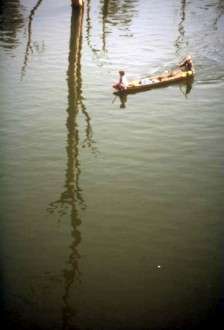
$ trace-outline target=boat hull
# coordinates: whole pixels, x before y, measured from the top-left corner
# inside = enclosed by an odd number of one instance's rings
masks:
[[[191,81],[194,77],[194,72],[192,71],[182,71],[180,70],[173,75],[169,76],[169,73],[165,73],[157,76],[149,77],[144,78],[144,79],[132,81],[130,82],[126,89],[120,90],[116,87],[116,85],[112,87],[116,90],[114,94],[133,94],[137,93],[142,92],[156,88],[165,87],[169,85],[178,83],[182,81]]]

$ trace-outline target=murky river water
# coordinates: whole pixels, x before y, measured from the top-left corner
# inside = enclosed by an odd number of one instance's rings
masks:
[[[198,329],[210,321],[215,330],[214,321],[222,320],[224,291],[223,282],[224,271],[223,262],[224,131],[223,89],[224,85],[224,0],[150,0],[86,0],[84,13],[72,12],[69,1],[37,0],[8,0],[0,3],[0,147],[1,153],[0,174],[1,218],[0,227],[1,249],[1,309],[7,322],[15,329]],[[111,86],[117,79],[117,70],[126,69],[129,80],[172,66],[188,53],[192,54],[197,74],[192,86],[174,86],[129,96],[125,101],[113,96]]]

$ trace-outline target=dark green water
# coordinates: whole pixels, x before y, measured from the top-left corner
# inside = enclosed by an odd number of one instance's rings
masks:
[[[224,290],[223,246],[224,182],[224,113],[223,109],[224,65],[224,2],[220,0],[167,0],[86,0],[84,12],[72,12],[69,1],[39,0],[12,0],[0,2],[0,147],[1,155],[0,170],[1,308],[3,320],[14,329],[157,329],[203,329],[207,323],[211,329],[219,329],[217,322],[222,322]],[[192,54],[196,70],[196,78],[186,96],[186,86],[173,86],[130,96],[124,101],[114,97],[111,88],[119,69],[126,69],[129,80],[171,67],[188,53]]]

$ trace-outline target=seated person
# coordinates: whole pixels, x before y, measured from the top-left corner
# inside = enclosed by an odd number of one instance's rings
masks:
[[[118,83],[113,86],[114,88],[119,90],[122,91],[127,89],[128,83],[126,76],[125,77],[125,72],[122,70],[119,71],[119,77],[120,75]]]
[[[183,70],[181,71],[193,71],[193,65],[192,58],[189,54],[178,66]]]
[[[180,72],[180,70],[181,68],[181,71],[186,72],[190,71],[194,72],[192,57],[189,55],[179,64],[178,65],[179,68],[166,72],[159,77],[158,79],[161,81],[165,78],[165,79],[170,77],[174,76]]]

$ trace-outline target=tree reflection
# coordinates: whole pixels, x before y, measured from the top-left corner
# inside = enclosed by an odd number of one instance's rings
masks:
[[[24,59],[24,61],[21,72],[22,78],[25,74],[25,71],[27,66],[28,60],[30,53],[33,53],[32,42],[32,23],[35,13],[36,12],[38,8],[41,4],[43,0],[38,0],[37,2],[30,12],[28,20],[28,35],[26,47]]]
[[[103,34],[102,32],[103,45],[100,49],[100,47],[95,47],[92,42],[92,28],[93,28],[91,16],[91,0],[87,0],[87,6],[86,25],[86,37],[87,43],[93,54],[95,59],[98,61],[99,60],[101,55],[100,53],[102,50],[104,54],[106,51],[106,38],[105,23],[103,23]],[[106,1],[109,2],[110,0]]]
[[[17,33],[24,25],[24,20],[21,11],[20,1],[18,0],[6,0],[4,1],[0,1],[0,41],[3,48],[7,49],[11,49],[16,47],[18,43],[17,38]]]
[[[218,2],[217,9],[217,16],[214,22],[214,29],[217,30],[218,28],[218,23],[220,19],[224,14],[224,2],[223,0],[219,0]]]
[[[181,0],[180,19],[180,21],[178,25],[178,36],[175,43],[176,49],[176,54],[179,55],[179,53],[184,42],[185,34],[184,22],[185,22],[186,15],[185,10],[186,12],[186,0]]]
[[[49,213],[57,212],[60,218],[68,212],[71,223],[71,237],[70,251],[68,261],[68,266],[63,270],[64,282],[64,287],[62,315],[63,329],[69,329],[73,318],[76,314],[75,310],[71,308],[69,300],[71,288],[79,284],[81,280],[81,275],[79,265],[80,255],[78,249],[81,242],[81,233],[79,229],[81,224],[80,209],[85,209],[86,206],[80,185],[80,176],[81,172],[79,156],[80,156],[80,146],[85,147],[89,147],[93,152],[95,149],[91,124],[91,119],[85,107],[82,89],[81,61],[82,43],[82,32],[84,8],[72,9],[70,40],[70,44],[67,75],[68,95],[67,120],[66,124],[67,130],[67,145],[66,149],[67,157],[67,165],[65,175],[65,189],[61,194],[59,199],[49,204]],[[85,132],[85,139],[81,144],[78,123],[78,113],[84,115],[86,125]]]
[[[103,17],[107,18],[106,19],[108,24],[115,25],[119,25],[124,27],[127,29],[131,23],[134,15],[136,13],[136,9],[135,8],[139,0],[101,0],[103,11],[102,10]]]
[[[94,56],[99,57],[99,52],[105,53],[107,50],[107,45],[106,40],[107,34],[111,32],[109,26],[116,26],[120,27],[124,29],[128,29],[132,21],[133,17],[136,12],[136,5],[138,2],[138,0],[101,0],[100,3],[101,4],[100,19],[102,22],[101,47],[94,47],[92,41],[93,27],[91,15],[91,0],[87,0],[87,11],[86,32],[87,44],[94,54]]]
[[[106,50],[106,24],[108,15],[109,7],[110,0],[104,0],[103,4],[102,5],[102,46],[104,53]]]

